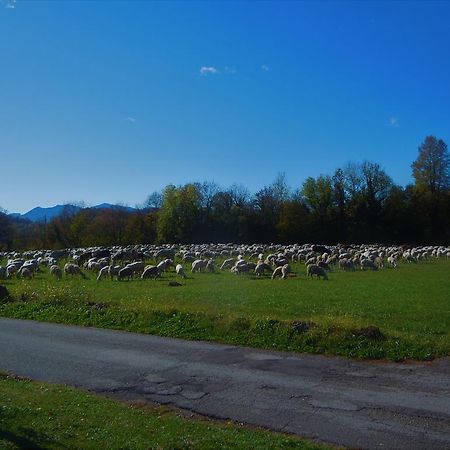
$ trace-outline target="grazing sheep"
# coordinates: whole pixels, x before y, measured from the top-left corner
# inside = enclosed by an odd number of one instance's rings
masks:
[[[272,279],[277,278],[275,277],[281,276],[282,279],[286,279],[291,271],[289,264],[284,264],[286,265],[276,267],[272,274]]]
[[[64,273],[66,276],[69,275],[82,275],[81,270],[79,266],[75,264],[71,263],[66,263],[64,267]]]
[[[158,269],[160,273],[165,272],[166,272],[169,267],[174,265],[173,260],[169,259],[164,259],[164,260],[157,264]]]
[[[263,275],[265,271],[269,271],[268,272],[272,271],[272,267],[268,264],[264,262],[261,261],[260,263],[259,261],[254,270],[257,276],[259,276]]]
[[[145,262],[143,261],[137,261],[128,264],[124,267],[128,267],[133,271],[133,275],[134,274],[138,273],[144,270],[145,266]]]
[[[234,258],[225,259],[220,268],[222,270],[227,269],[231,269],[233,266],[235,262],[235,260]]]
[[[372,270],[378,270],[378,268],[375,264],[371,259],[365,258],[366,259],[361,259],[360,264],[361,270],[365,270],[369,268]]]
[[[384,268],[384,261],[383,257],[378,256],[378,257],[375,258],[374,263],[378,268]]]
[[[206,270],[210,272],[215,272],[215,261],[213,259],[209,259],[207,262],[206,266]]]
[[[146,266],[141,276],[142,279],[146,279],[151,278],[155,279],[159,277],[160,275],[160,271],[158,267],[159,266],[148,265],[150,266]]]
[[[243,260],[240,260],[232,267],[231,272],[232,272],[238,275],[242,273],[248,273],[250,269],[248,264]]]
[[[191,270],[193,273],[196,272],[200,272],[205,268],[207,264],[207,260],[197,259],[192,263],[192,267]]]
[[[50,267],[50,274],[55,277],[55,278],[60,280],[62,277],[62,271],[60,267],[57,265],[55,264]]]
[[[408,254],[404,256],[405,261],[409,263],[417,263],[417,259],[413,256],[409,254]]]
[[[397,268],[398,266],[398,264],[397,264],[395,256],[392,255],[387,258],[388,263],[394,268]]]
[[[328,277],[324,269],[321,267],[315,264],[311,264],[307,266],[307,276],[311,276],[311,279],[315,274],[317,277],[318,278],[323,277],[324,280],[328,280]]]
[[[181,264],[177,264],[175,271],[176,271],[177,275],[179,275],[181,278],[186,279],[187,277],[184,270],[183,266]]]
[[[117,275],[118,282],[119,281],[126,277],[129,281],[132,277],[134,273],[134,268],[128,265],[121,269],[120,269]]]
[[[85,264],[85,268],[92,271],[97,271],[101,269],[100,263],[97,261],[91,260],[86,263]]]
[[[273,261],[276,267],[281,267],[289,263],[287,259],[283,257],[284,258],[278,258]]]
[[[114,265],[116,266],[111,265],[108,270],[108,274],[110,277],[112,281],[114,276],[118,276],[118,274],[122,267],[119,265]]]
[[[350,260],[346,258],[343,258],[339,260],[339,266],[342,270],[347,271],[356,271],[356,268],[352,260]]]
[[[22,278],[32,279],[33,277],[33,271],[28,267],[23,267],[19,270],[19,274],[23,277]]]
[[[331,267],[324,261],[319,261],[317,264],[318,266],[323,268],[325,270],[331,272]]]
[[[6,278],[11,278],[12,275],[17,274],[18,270],[18,268],[16,265],[12,264],[11,264],[6,267]]]
[[[338,256],[336,255],[332,255],[334,256],[330,256],[326,259],[326,263],[329,265],[333,265],[337,263],[338,261]]]
[[[315,256],[313,257],[308,258],[305,262],[305,266],[312,265],[312,264],[316,264],[317,260],[317,259]]]
[[[282,267],[278,266],[279,267],[276,267],[272,274],[271,278],[274,279],[277,277],[282,276]]]
[[[99,270],[97,278],[97,281],[99,281],[104,277],[110,274],[109,273],[110,266],[104,266]]]
[[[175,249],[162,248],[156,252],[155,258],[158,260],[160,258],[169,258],[173,260],[175,259],[175,253],[176,253]]]

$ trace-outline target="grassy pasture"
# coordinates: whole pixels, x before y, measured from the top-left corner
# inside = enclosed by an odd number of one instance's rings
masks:
[[[230,423],[198,420],[188,420],[170,409],[161,407],[131,407],[121,403],[67,387],[19,380],[0,374],[0,449],[95,449],[103,448],[114,449],[238,449],[247,448],[270,449],[289,449],[316,450],[330,448],[293,437]]]
[[[191,274],[182,287],[168,287],[168,281],[176,278],[173,272],[158,280],[104,281],[96,282],[96,275],[86,272],[87,279],[65,277],[59,281],[52,279],[45,268],[31,280],[12,279],[5,282],[12,295],[10,300],[0,304],[0,315],[4,316],[103,327],[193,339],[210,340],[284,350],[331,354],[362,358],[384,358],[399,360],[410,358],[427,359],[450,354],[450,262],[446,260],[432,260],[414,264],[401,263],[399,269],[384,269],[379,271],[331,272],[329,281],[306,278],[304,264],[293,264],[294,275],[287,280],[264,278],[258,278],[252,275],[236,275],[226,272]],[[377,327],[381,334],[371,329],[366,327]]]

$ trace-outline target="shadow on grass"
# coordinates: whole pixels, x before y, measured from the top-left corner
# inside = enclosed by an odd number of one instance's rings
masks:
[[[43,433],[30,429],[26,428],[22,428],[17,431],[21,434],[16,434],[12,432],[5,430],[0,429],[0,441],[5,441],[13,444],[22,449],[37,450],[42,450],[46,448],[48,443],[56,444],[55,441]],[[69,448],[60,443],[57,443],[58,448],[64,449],[65,448]]]

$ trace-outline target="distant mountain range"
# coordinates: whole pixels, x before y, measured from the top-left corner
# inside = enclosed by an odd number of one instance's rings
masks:
[[[86,209],[79,206],[68,204],[62,205],[56,205],[52,207],[45,208],[37,207],[23,214],[17,213],[10,213],[9,216],[16,218],[28,220],[34,222],[49,221],[55,217],[59,216],[63,213],[74,214],[82,209]],[[125,210],[130,212],[135,210],[135,208],[127,206],[115,205],[107,203],[104,203],[90,207],[96,209],[106,209],[117,208]]]

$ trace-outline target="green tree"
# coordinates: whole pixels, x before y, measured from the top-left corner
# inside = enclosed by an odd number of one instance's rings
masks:
[[[179,187],[172,185],[167,186],[163,192],[163,200],[159,215],[157,236],[159,242],[183,243],[195,241],[198,236],[196,236],[201,212],[201,195],[196,185],[192,184],[186,184],[185,186]]]
[[[412,163],[413,175],[416,183],[416,187],[422,190],[427,190],[434,194],[438,194],[450,188],[450,157],[446,143],[442,140],[430,135],[426,137],[424,141],[419,147],[419,153],[417,159]]]

